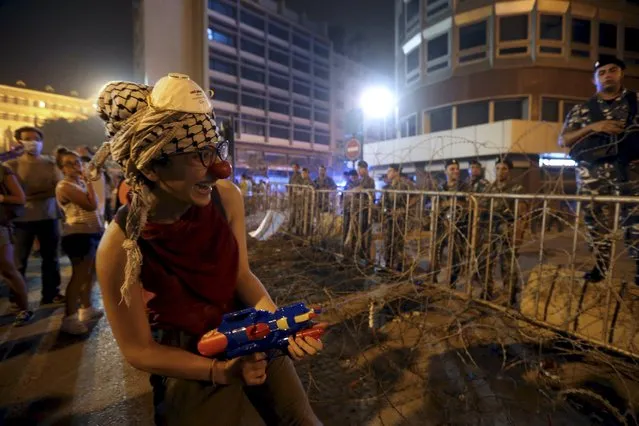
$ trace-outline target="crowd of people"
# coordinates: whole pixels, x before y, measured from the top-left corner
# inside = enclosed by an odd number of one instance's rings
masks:
[[[87,323],[102,316],[104,312],[92,306],[91,293],[95,277],[95,261],[96,251],[106,222],[110,219],[113,179],[117,177],[104,173],[95,181],[88,180],[84,172],[87,164],[91,159],[92,152],[86,145],[72,150],[59,146],[52,155],[43,155],[44,133],[36,127],[25,126],[14,131],[15,142],[11,150],[5,154],[5,160],[0,167],[3,193],[0,197],[0,239],[2,260],[0,264],[2,276],[10,288],[10,311],[16,314],[14,324],[19,326],[29,323],[35,315],[27,300],[26,273],[32,254],[38,254],[41,262],[41,289],[40,306],[65,304],[65,314],[61,327],[62,333],[83,334],[88,332]],[[72,274],[63,296],[61,289],[60,253],[66,255],[71,262]]]

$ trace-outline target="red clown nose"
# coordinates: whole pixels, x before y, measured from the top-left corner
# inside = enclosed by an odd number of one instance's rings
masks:
[[[232,168],[231,164],[227,161],[218,161],[220,162],[215,162],[210,165],[208,169],[208,173],[213,177],[217,179],[225,179],[229,177],[232,172]]]

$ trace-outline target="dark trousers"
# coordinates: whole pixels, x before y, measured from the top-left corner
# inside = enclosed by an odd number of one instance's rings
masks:
[[[41,291],[43,301],[51,301],[59,292],[60,282],[59,249],[60,237],[59,220],[47,220],[28,222],[18,222],[14,223],[15,229],[15,262],[21,274],[25,276],[28,264],[28,260],[32,250],[34,239],[37,238],[40,244],[42,284]]]
[[[384,236],[385,256],[385,261],[387,269],[394,269],[402,272],[404,268],[403,261],[404,256],[405,234],[405,219],[404,214],[400,213],[399,214],[393,215],[387,214],[385,218],[385,227],[383,231]]]
[[[451,285],[455,283],[461,274],[462,266],[462,261],[465,256],[465,252],[468,245],[468,227],[466,221],[459,221],[453,224],[451,229],[449,221],[445,218],[439,218],[435,240],[436,250],[436,257],[433,269],[436,277],[441,272],[442,266],[442,260],[444,247],[446,247],[448,252],[448,258],[451,262],[450,278],[449,282]]]

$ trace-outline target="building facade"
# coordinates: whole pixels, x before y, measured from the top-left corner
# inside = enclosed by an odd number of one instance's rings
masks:
[[[204,88],[213,90],[213,104],[219,121],[232,119],[236,130],[236,173],[247,171],[254,175],[264,175],[268,169],[269,177],[285,179],[292,163],[296,162],[315,171],[321,163],[330,167],[335,163],[335,173],[341,172],[341,165],[335,162],[337,152],[343,151],[344,120],[341,116],[351,107],[367,72],[359,65],[333,52],[326,25],[312,22],[286,8],[283,1],[260,0],[135,0],[135,53],[137,74],[140,80],[150,84],[169,72],[181,72],[189,75]]]
[[[396,89],[398,96],[398,138],[383,145],[378,143],[364,149],[366,158],[381,167],[392,162],[405,163],[411,169],[441,170],[444,159],[453,157],[462,160],[473,158],[486,159],[508,152],[521,159],[517,163],[522,169],[537,164],[546,153],[561,153],[556,143],[563,119],[571,107],[594,94],[592,66],[600,55],[615,55],[627,62],[626,85],[630,88],[639,89],[639,0],[396,0]]]
[[[19,87],[0,85],[0,127],[2,134],[0,151],[6,150],[13,139],[13,132],[18,128],[24,126],[40,126],[45,120],[62,118],[69,121],[84,120],[95,114],[92,104],[95,100],[62,95],[45,91],[40,91]]]

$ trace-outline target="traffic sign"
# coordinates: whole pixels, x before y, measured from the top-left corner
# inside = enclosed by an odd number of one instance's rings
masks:
[[[352,138],[346,143],[345,148],[345,156],[349,161],[354,161],[360,158],[361,152],[361,144],[359,140],[355,138]]]

